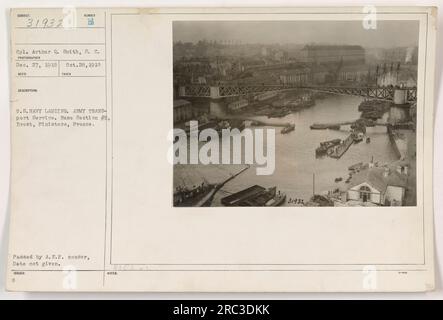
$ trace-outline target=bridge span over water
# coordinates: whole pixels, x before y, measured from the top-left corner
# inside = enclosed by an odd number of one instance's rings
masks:
[[[239,84],[237,85],[219,85],[215,86],[205,85],[187,85],[179,87],[179,96],[184,98],[189,97],[195,97],[215,99],[253,94],[258,94],[271,91],[280,91],[296,89],[303,89],[328,93],[359,96],[369,98],[388,101],[400,101],[412,103],[416,101],[417,96],[417,92],[416,88],[374,87],[376,86],[356,87],[332,86],[286,85],[280,84],[273,85],[267,84],[259,85],[253,85]]]

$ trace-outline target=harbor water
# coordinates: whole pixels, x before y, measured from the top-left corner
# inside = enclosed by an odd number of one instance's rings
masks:
[[[257,175],[254,164],[247,170],[225,184],[216,194],[212,203],[213,206],[221,206],[220,199],[230,194],[257,184],[264,187],[275,187],[282,192],[286,193],[288,199],[303,199],[306,203],[314,192],[318,194],[326,193],[339,187],[345,190],[346,186],[345,181],[348,175],[348,167],[359,162],[369,162],[373,156],[374,161],[382,164],[394,161],[398,158],[393,149],[387,133],[386,127],[382,126],[367,128],[366,136],[370,138],[370,144],[364,141],[352,145],[346,153],[339,159],[334,159],[326,156],[322,158],[316,158],[315,150],[321,142],[337,138],[344,139],[349,135],[350,129],[349,125],[343,127],[339,130],[311,130],[309,126],[315,123],[336,123],[356,120],[361,116],[358,107],[363,98],[351,96],[329,95],[322,99],[318,99],[314,106],[294,112],[282,118],[253,117],[253,119],[272,124],[281,125],[287,123],[295,124],[295,130],[285,134],[280,134],[281,127],[266,126],[265,129],[275,128],[275,172],[271,175]],[[343,178],[342,182],[335,182],[335,178]],[[220,106],[211,106],[212,110]],[[380,121],[386,121],[386,118]]]

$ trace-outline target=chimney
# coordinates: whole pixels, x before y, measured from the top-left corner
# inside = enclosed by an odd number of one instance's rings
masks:
[[[385,178],[389,176],[390,171],[388,167],[386,167],[385,166],[383,175]]]

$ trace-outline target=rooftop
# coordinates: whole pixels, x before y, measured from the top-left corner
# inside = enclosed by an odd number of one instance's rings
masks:
[[[370,70],[368,66],[364,64],[358,64],[354,65],[343,65],[340,69],[341,72],[347,72],[360,71],[367,72]]]
[[[357,186],[363,183],[366,183],[381,192],[385,192],[388,186],[406,187],[407,179],[405,175],[399,173],[391,168],[389,169],[389,173],[385,178],[384,173],[388,168],[384,166],[382,167],[378,167],[368,168],[361,171],[353,175],[350,182],[349,187],[350,188]]]
[[[363,47],[359,45],[317,45],[313,44],[315,45],[307,45],[301,50],[339,50],[344,49],[349,50],[353,49],[354,50],[358,49],[359,50],[363,50]]]

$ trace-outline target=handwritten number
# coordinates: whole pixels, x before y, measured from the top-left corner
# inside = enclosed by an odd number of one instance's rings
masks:
[[[40,28],[38,27],[47,28],[58,28],[62,27],[63,23],[63,19],[45,18],[41,19],[43,20],[38,19],[34,20],[33,18],[27,18],[25,27],[28,28]]]

